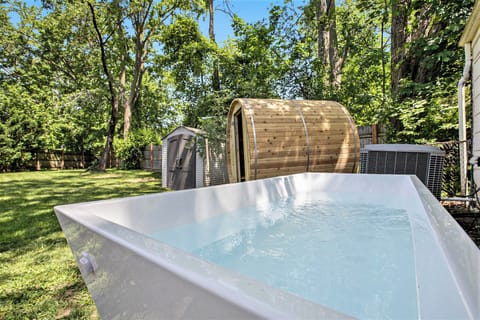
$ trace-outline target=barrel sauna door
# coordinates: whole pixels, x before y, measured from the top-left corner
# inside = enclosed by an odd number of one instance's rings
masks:
[[[168,188],[175,190],[179,190],[195,188],[195,145],[194,136],[186,135],[177,135],[168,139],[168,167],[167,184]]]
[[[234,155],[235,161],[235,167],[237,172],[236,177],[237,175],[237,182],[245,181],[245,166],[244,143],[244,132],[242,114],[239,110],[234,116],[234,124],[235,146],[235,151]]]

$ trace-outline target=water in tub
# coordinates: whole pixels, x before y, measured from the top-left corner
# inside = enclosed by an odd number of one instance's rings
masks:
[[[157,239],[221,266],[328,307],[361,319],[417,319],[416,292],[413,247],[407,211],[383,204],[361,200],[346,200],[344,195],[318,194],[302,199],[289,198],[275,203],[246,207],[196,223],[162,231],[154,235]]]

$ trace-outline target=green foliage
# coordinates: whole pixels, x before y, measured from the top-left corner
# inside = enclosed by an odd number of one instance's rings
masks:
[[[128,138],[125,140],[117,139],[114,144],[117,158],[121,161],[121,165],[123,169],[139,169],[144,158],[144,151],[146,146],[150,144],[162,144],[159,135],[155,131],[148,129],[140,129],[138,130],[130,132]]]
[[[34,150],[61,149],[74,152],[86,151],[99,155],[105,144],[105,137],[110,111],[110,97],[99,59],[100,53],[89,10],[85,2],[59,1],[44,1],[42,6],[28,5],[19,1],[12,1],[0,6],[0,20],[5,23],[0,34],[0,47],[3,51],[0,57],[0,118],[2,125],[0,132],[0,171],[21,169]],[[171,94],[172,82],[164,69],[154,68],[151,63],[158,55],[159,46],[148,45],[146,70],[142,77],[143,81],[139,98],[133,107],[133,129],[150,129],[163,134],[181,121],[182,106]],[[115,75],[120,74],[122,56],[135,40],[127,30],[123,38],[114,32],[123,13],[127,16],[147,3],[141,0],[132,2],[94,2],[99,24],[109,46],[105,54]],[[147,26],[150,40],[159,41],[159,33],[166,32],[165,17],[169,14],[177,15],[178,9],[191,10],[197,14],[201,11],[201,2],[166,0],[153,5],[152,14]],[[126,81],[131,81],[131,67],[127,66]],[[127,60],[128,63],[135,58],[133,53]],[[117,130],[124,122],[118,121]],[[10,17],[15,17],[16,21],[12,22]]]
[[[272,31],[274,26],[261,21],[251,24],[246,23],[239,16],[234,16],[232,24],[236,38],[232,43],[227,44],[226,51],[223,51],[220,57],[221,78],[225,88],[232,90],[237,97],[264,98],[271,98],[278,97],[275,88],[277,77],[276,69],[274,64],[275,56],[272,46],[274,39]]]
[[[205,132],[205,136],[209,139],[209,148],[217,154],[221,154],[221,150],[226,142],[226,125],[227,115],[232,99],[232,93],[226,90],[212,93],[204,97],[199,103],[199,113],[204,116],[198,117],[198,122],[197,126]]]
[[[281,98],[294,98],[313,99],[316,97],[326,98],[323,81],[325,68],[319,61],[317,55],[316,38],[314,26],[309,24],[313,20],[311,6],[307,5],[302,8],[295,8],[290,6],[278,7],[272,7],[270,18],[271,24],[275,26],[273,48],[276,56],[275,65],[278,69],[281,76],[276,85],[276,90]]]
[[[401,64],[403,72],[397,91],[392,93],[393,103],[391,107],[386,109],[387,118],[394,119],[393,124],[392,140],[404,142],[421,143],[455,140],[459,138],[456,130],[458,121],[456,96],[457,92],[456,85],[462,74],[464,61],[464,51],[457,44],[474,1],[466,0],[456,1],[434,0],[424,0],[414,1],[407,9],[408,14],[407,41]]]
[[[177,100],[170,94],[173,86],[171,77],[164,74],[160,79],[156,78],[156,74],[148,73],[144,75],[143,84],[140,96],[133,119],[132,126],[133,130],[143,129],[157,132],[161,136],[165,135],[181,123],[182,113],[182,107],[181,102]]]
[[[164,47],[164,54],[163,61],[165,65],[169,65],[176,78],[176,82],[180,85],[180,89],[186,90],[185,82],[192,78],[195,78],[205,74],[204,62],[211,49],[208,39],[199,32],[198,23],[192,17],[184,16],[179,16],[173,23],[168,26],[162,36],[162,40]]]
[[[79,6],[69,3],[63,4],[59,2],[49,10],[12,1],[8,6],[2,7],[3,11],[18,18],[18,22],[14,24],[8,19],[0,40],[0,45],[4,50],[2,55],[0,73],[0,105],[3,127],[0,133],[0,139],[5,143],[0,146],[1,157],[0,170],[14,170],[23,167],[31,152],[37,150],[67,149],[71,151],[85,151],[96,152],[102,138],[105,124],[103,111],[106,101],[102,100],[96,76],[98,69],[91,55],[92,49],[89,44],[86,12]]]
[[[430,0],[418,1],[413,1],[413,9],[411,15],[412,33],[416,29],[420,29],[415,32],[423,32],[423,35],[414,41],[409,49],[415,60],[419,69],[417,74],[413,73],[413,80],[420,82],[433,82],[437,79],[451,76],[453,72],[458,72],[463,66],[463,48],[458,46],[458,41],[472,7],[473,1],[469,0],[450,1],[444,0]]]
[[[269,17],[249,24],[237,15],[231,19],[235,35],[220,47],[200,32],[198,21],[207,13],[205,1],[169,0],[155,1],[143,0],[123,1],[92,1],[105,42],[107,66],[111,71],[119,98],[117,132],[123,128],[123,103],[132,95],[132,83],[138,70],[142,72],[138,97],[132,106],[131,128],[134,136],[115,145],[126,166],[135,166],[139,158],[134,152],[145,139],[137,138],[137,132],[145,130],[162,136],[179,124],[201,127],[210,139],[221,141],[225,135],[224,123],[231,101],[238,97],[304,99],[334,99],[346,106],[359,125],[386,122],[396,118],[392,139],[396,141],[415,142],[450,140],[455,138],[455,84],[463,66],[463,50],[456,45],[474,1],[414,0],[408,8],[408,26],[406,31],[411,41],[405,44],[404,62],[407,71],[400,83],[398,92],[391,92],[390,71],[389,33],[392,2],[381,0],[336,1],[336,11],[328,18],[336,20],[337,45],[333,49],[342,60],[339,83],[331,83],[328,68],[318,56],[319,23],[326,21],[317,18],[318,1],[294,2],[289,1],[271,7]],[[31,156],[30,152],[39,149],[61,149],[99,154],[103,148],[111,109],[107,84],[100,61],[100,52],[87,3],[78,1],[43,1],[41,6],[13,0],[0,4],[0,52],[0,170],[20,169]],[[137,40],[142,39],[135,21],[152,4],[144,28],[145,51],[138,51]],[[135,66],[138,52],[145,55],[143,69]],[[125,70],[125,83],[121,85],[120,76]],[[217,69],[219,84],[213,81]],[[115,141],[124,137],[117,133]]]
[[[402,122],[402,130],[398,132],[393,139],[397,141],[409,143],[417,143],[421,144],[428,143],[453,140],[457,135],[458,126],[457,123],[458,119],[456,101],[456,87],[455,82],[445,79],[439,79],[439,81],[433,84],[429,83],[425,84],[411,83],[408,87],[417,94],[419,97],[405,99],[396,109],[393,114],[396,117]],[[404,87],[408,86],[404,83]]]

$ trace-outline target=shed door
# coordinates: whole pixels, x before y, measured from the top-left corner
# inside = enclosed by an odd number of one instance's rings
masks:
[[[196,148],[195,143],[195,136],[185,135],[177,135],[168,139],[168,160],[167,185],[170,189],[177,190],[195,188],[195,152]]]

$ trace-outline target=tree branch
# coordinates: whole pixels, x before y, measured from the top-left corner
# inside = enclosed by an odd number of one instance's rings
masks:
[[[90,2],[87,2],[88,5],[90,9],[92,16],[92,21],[96,32],[100,47],[101,51],[101,59],[103,70],[106,76],[107,76],[108,82],[109,91],[111,96],[111,101],[113,102],[115,98],[115,91],[113,85],[113,80],[111,75],[108,69],[107,62],[107,60],[105,50],[105,44],[97,23],[95,12],[95,10],[93,6]]]
[[[141,23],[142,23],[144,26],[146,22],[151,11],[150,12],[153,2],[153,0],[150,0],[148,4],[148,6],[142,19]]]

